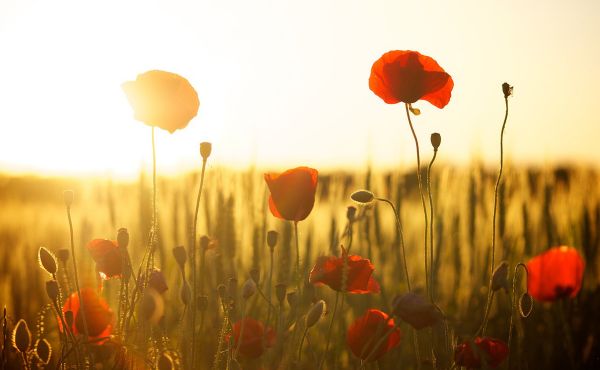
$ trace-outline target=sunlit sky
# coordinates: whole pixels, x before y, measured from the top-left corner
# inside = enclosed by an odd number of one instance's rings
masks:
[[[153,68],[183,74],[198,91],[201,103],[199,112],[186,129],[171,134],[159,132],[156,139],[159,171],[169,173],[199,165],[198,142],[213,141],[211,164],[276,168],[308,165],[321,169],[340,167],[364,169],[368,162],[383,167],[414,164],[414,147],[402,105],[386,105],[367,88],[372,63],[388,50],[417,50],[436,59],[455,81],[452,99],[442,111],[423,101],[414,105],[423,111],[414,124],[428,157],[431,153],[428,136],[435,131],[442,133],[441,160],[466,164],[475,156],[494,162],[498,156],[498,136],[504,111],[501,83],[507,81],[515,86],[505,140],[509,159],[515,162],[550,164],[557,162],[600,163],[598,103],[600,96],[600,1],[513,1],[377,1],[373,0],[233,1],[62,1],[0,0],[0,171],[48,174],[89,174],[131,176],[150,164],[150,128],[135,120],[120,85]]]

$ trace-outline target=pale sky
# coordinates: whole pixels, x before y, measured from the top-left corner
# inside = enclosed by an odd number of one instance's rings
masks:
[[[431,153],[428,136],[435,131],[442,133],[441,161],[466,163],[475,155],[494,162],[498,156],[498,136],[504,111],[501,83],[506,81],[514,86],[505,140],[507,155],[514,162],[551,164],[557,161],[600,164],[598,103],[600,96],[600,1],[584,1],[480,1],[271,0],[153,1],[63,1],[0,0],[0,170],[49,174],[84,174],[133,175],[150,161],[150,128],[136,121],[119,85],[150,69],[160,69],[184,75],[196,89],[201,101],[198,115],[182,132],[157,134],[159,170],[166,173],[189,168],[199,163],[198,142],[213,141],[212,164],[284,168],[306,165],[321,169],[336,167],[364,169],[369,159],[376,166],[412,165],[415,160],[414,147],[402,104],[386,105],[367,88],[372,63],[388,50],[415,50],[432,57],[453,77],[455,85],[450,103],[441,111],[424,101],[415,104],[423,113],[414,122],[427,159]]]

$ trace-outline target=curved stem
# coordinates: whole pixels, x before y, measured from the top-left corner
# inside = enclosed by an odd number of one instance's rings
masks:
[[[421,175],[420,153],[418,141],[410,116],[409,104],[405,104],[405,108],[407,117],[412,134],[415,142],[417,159],[417,178],[418,184],[424,216],[424,248],[425,275],[426,289],[428,296],[429,294],[429,287],[428,280],[427,276],[429,275],[428,270],[428,242],[427,244],[428,236],[428,217],[423,190]]]
[[[306,327],[303,333],[299,348],[298,353],[298,363],[301,364],[302,351],[303,345],[304,342],[308,331],[308,327]]]
[[[190,251],[191,257],[192,285],[191,321],[192,335],[192,349],[191,368],[195,370],[196,344],[196,322],[197,300],[198,287],[196,261],[196,250],[197,230],[197,226],[200,203],[203,186],[207,160],[203,158],[201,173],[201,178],[196,201],[192,231],[191,249]],[[205,258],[204,251],[200,251],[200,277],[199,281],[200,293],[204,294],[204,268]],[[201,329],[204,321],[204,310],[201,311]]]
[[[491,288],[492,277],[495,266],[495,256],[496,234],[496,220],[498,197],[498,192],[503,171],[503,138],[508,115],[508,97],[505,97],[505,113],[500,136],[500,167],[495,186],[494,194],[493,217],[491,256],[489,285],[486,306],[483,321],[481,326],[483,335],[485,332],[493,294]]]
[[[334,306],[332,317],[329,324],[328,329],[326,343],[325,351],[324,352],[323,357],[319,365],[319,370],[322,369],[329,349],[330,340],[332,331],[332,329],[336,314],[340,292],[336,292],[336,296]]]
[[[405,272],[406,280],[409,293],[411,290],[410,280],[408,270],[406,256],[403,234],[402,226],[399,215],[393,203],[388,200],[384,198],[375,198],[375,200],[381,201],[387,203],[392,209],[394,213],[396,222],[396,226],[400,237],[400,241],[403,259],[404,268]]]
[[[434,302],[434,237],[434,207],[431,188],[431,172],[432,166],[437,156],[437,149],[434,149],[434,153],[432,158],[429,164],[427,171],[426,179],[429,202],[431,214],[430,215],[430,224],[429,229],[430,235],[429,239],[430,243],[430,297],[431,301]]]

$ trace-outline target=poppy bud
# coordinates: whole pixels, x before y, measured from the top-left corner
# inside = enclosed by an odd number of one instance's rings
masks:
[[[181,289],[180,296],[181,299],[183,304],[187,306],[190,303],[191,299],[191,289],[188,283],[184,280],[183,284]]]
[[[311,308],[306,317],[306,327],[309,328],[315,325],[319,320],[323,314],[323,313],[325,309],[325,304],[324,300],[320,300],[314,304]]]
[[[298,302],[298,295],[296,291],[292,291],[292,292],[287,293],[287,301],[290,306],[290,307],[294,307]]]
[[[353,206],[348,206],[347,209],[346,216],[349,222],[353,222],[355,220],[357,208]]]
[[[212,148],[212,144],[209,142],[201,142],[200,145],[200,154],[204,161],[206,161],[211,154]]]
[[[257,284],[259,283],[260,279],[260,271],[258,268],[254,268],[250,270],[249,275],[252,280]]]
[[[433,146],[434,150],[436,150],[437,151],[441,143],[441,135],[438,133],[432,133],[430,138],[432,146]]]
[[[502,261],[496,268],[493,273],[492,276],[491,288],[493,291],[497,291],[503,287],[508,292],[508,264],[506,261]]]
[[[413,112],[413,115],[417,116],[421,114],[421,113],[420,109],[412,107],[411,103],[410,105],[409,103],[409,109],[412,114]]]
[[[286,296],[287,285],[283,283],[277,283],[275,287],[275,293],[278,300],[280,304],[283,304],[284,300],[285,300]]]
[[[267,233],[267,245],[272,249],[276,246],[278,239],[278,232],[274,230],[269,230]]]
[[[64,312],[64,318],[68,328],[72,328],[73,327],[74,317],[73,311],[69,310],[65,311]]]
[[[38,252],[38,256],[39,262],[43,269],[46,270],[49,274],[54,275],[57,271],[57,267],[56,260],[53,254],[44,247],[40,247]]]
[[[63,248],[59,249],[58,248],[56,255],[58,259],[64,263],[65,263],[68,261],[70,254],[70,253],[69,249]]]
[[[117,236],[117,240],[118,246],[126,249],[129,243],[129,234],[127,229],[125,228],[119,228]]]
[[[525,294],[522,294],[519,300],[519,311],[520,315],[524,318],[526,318],[531,314],[533,307],[533,300],[532,296],[527,293],[523,293]]]
[[[217,286],[217,291],[219,296],[222,301],[224,301],[227,296],[227,287],[223,284],[219,284],[218,288]]]
[[[174,365],[173,361],[171,357],[168,353],[162,353],[158,360],[158,370],[172,370],[174,369]]]
[[[208,296],[204,295],[202,295],[197,297],[197,309],[200,311],[204,311],[207,309],[208,305]]]
[[[157,292],[161,294],[165,292],[168,288],[164,274],[159,269],[155,268],[151,271],[148,281],[148,286],[155,290]]]
[[[242,296],[244,300],[246,300],[256,293],[257,289],[257,288],[256,284],[253,279],[247,279],[242,288]]]
[[[211,241],[209,237],[205,235],[204,235],[200,237],[199,244],[201,251],[205,251],[210,248],[209,247]]]
[[[513,86],[511,86],[507,83],[505,81],[502,85],[502,89],[505,99],[512,95],[513,90]]]
[[[172,252],[175,259],[180,268],[183,269],[184,266],[187,260],[187,254],[186,249],[182,246],[178,246],[173,248]]]
[[[360,190],[353,192],[351,195],[351,199],[356,202],[359,203],[363,204],[367,204],[371,202],[375,199],[375,197],[373,193],[367,190]]]
[[[22,353],[26,353],[29,348],[31,344],[31,333],[25,320],[20,319],[14,329],[12,335],[12,339],[13,345],[18,351]]]
[[[59,291],[59,287],[57,281],[53,280],[50,280],[46,282],[46,292],[51,301],[56,304],[58,301]]]
[[[74,192],[71,190],[67,190],[63,192],[64,196],[64,201],[67,208],[70,208],[73,202],[74,198]]]
[[[35,346],[35,354],[40,362],[42,362],[46,366],[49,362],[51,358],[52,350],[50,343],[44,338],[37,340]]]

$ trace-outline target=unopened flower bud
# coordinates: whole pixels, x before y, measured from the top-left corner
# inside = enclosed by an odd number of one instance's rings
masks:
[[[250,270],[249,274],[252,280],[257,284],[259,283],[260,277],[260,270],[256,268],[254,268]]]
[[[247,279],[242,288],[242,296],[244,300],[246,300],[252,296],[257,291],[257,287],[256,284],[253,279]]]
[[[148,286],[154,289],[157,293],[161,294],[168,290],[168,286],[164,275],[162,271],[156,268],[154,268],[151,272],[149,276],[148,282]]]
[[[353,192],[351,195],[351,199],[356,202],[358,203],[365,204],[371,203],[375,198],[374,194],[371,192],[367,190],[360,190]]]
[[[346,215],[347,219],[349,222],[353,222],[355,219],[357,210],[356,207],[352,206],[348,206],[347,209]]]
[[[319,300],[312,306],[308,313],[306,317],[306,327],[309,328],[315,325],[319,320],[323,314],[323,313],[325,309],[325,304],[324,300]]]
[[[200,145],[200,154],[204,161],[206,161],[211,154],[212,150],[212,144],[209,142],[201,142]]]
[[[70,254],[70,253],[69,249],[64,248],[62,248],[58,250],[57,249],[56,256],[60,262],[66,263],[68,261]]]
[[[509,268],[508,262],[502,261],[496,268],[493,272],[492,276],[491,287],[492,291],[497,291],[502,288],[504,288],[506,292],[508,289],[508,266]]]
[[[507,98],[511,95],[512,95],[513,90],[513,86],[512,86],[507,83],[505,81],[502,85],[502,90],[505,98]]]
[[[64,201],[67,208],[70,208],[74,200],[74,192],[71,190],[67,190],[63,192],[64,196]]]
[[[34,353],[39,361],[44,365],[48,365],[49,361],[50,361],[52,352],[52,348],[49,342],[44,338],[40,338],[42,339],[37,339],[34,347],[35,349]]]
[[[432,146],[433,146],[434,150],[437,150],[439,147],[441,143],[441,135],[438,133],[432,133],[430,138]]]
[[[197,297],[197,310],[200,311],[205,311],[208,307],[208,296],[204,295],[201,295]]]
[[[187,260],[187,252],[184,246],[178,246],[173,248],[172,252],[175,259],[180,268],[183,269],[184,266]]]
[[[31,333],[25,320],[20,319],[13,330],[12,338],[13,344],[16,349],[23,354],[27,352],[31,344],[32,339],[31,337]]]
[[[47,271],[50,275],[54,275],[57,271],[57,267],[56,260],[53,254],[48,250],[44,247],[40,247],[38,252],[38,256],[39,262],[43,269]]]
[[[267,245],[272,249],[276,246],[278,239],[278,232],[274,230],[271,230],[267,232]]]
[[[129,244],[129,234],[127,229],[125,228],[120,228],[118,231],[117,236],[117,240],[118,246],[122,248],[126,248]]]
[[[526,318],[531,314],[533,307],[533,299],[531,295],[527,293],[523,293],[525,294],[522,294],[519,300],[519,311],[520,315],[524,318]]]
[[[59,286],[56,280],[50,280],[46,282],[46,292],[51,301],[56,304],[58,303],[59,291]]]
[[[275,287],[275,293],[278,300],[280,304],[283,304],[284,300],[285,302],[286,295],[287,285],[283,283],[277,283]]]

